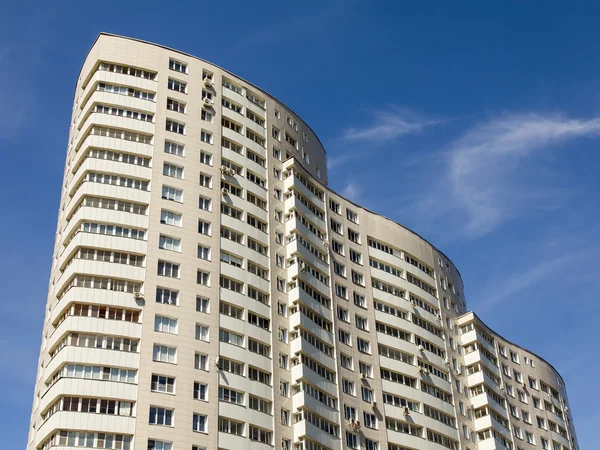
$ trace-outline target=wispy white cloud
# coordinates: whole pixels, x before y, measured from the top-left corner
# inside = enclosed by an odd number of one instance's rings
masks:
[[[357,203],[361,192],[361,188],[356,182],[352,181],[348,182],[342,190],[341,193],[342,196]]]
[[[547,115],[537,114],[506,114],[475,125],[450,144],[450,148],[439,162],[437,169],[446,176],[427,193],[421,196],[414,206],[420,212],[431,218],[450,221],[457,230],[458,236],[464,238],[477,238],[488,234],[510,220],[543,209],[559,208],[568,191],[549,182],[554,172],[542,172],[542,162],[560,146],[580,138],[595,137],[600,133],[600,118],[577,119],[558,114]]]
[[[327,156],[327,170],[331,170],[350,161],[358,159],[365,156],[365,152],[353,152],[351,153],[345,153],[338,156],[337,155],[333,156]]]
[[[378,143],[388,142],[396,139],[404,135],[415,134],[420,132],[427,127],[438,124],[442,121],[435,119],[427,118],[407,108],[396,106],[391,106],[385,109],[372,111],[372,121],[363,127],[351,127],[343,130],[341,138],[345,141],[366,141]]]

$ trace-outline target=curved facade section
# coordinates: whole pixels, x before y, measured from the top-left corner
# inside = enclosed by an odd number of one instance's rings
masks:
[[[90,51],[77,81],[28,449],[89,447],[131,450],[269,449],[294,450],[364,449],[370,450],[467,449],[578,449],[561,377],[546,362],[499,337],[467,310],[461,276],[445,255],[412,231],[339,196],[327,187],[325,152],[317,137],[295,113],[264,91],[225,70],[191,55],[137,40],[101,34]]]

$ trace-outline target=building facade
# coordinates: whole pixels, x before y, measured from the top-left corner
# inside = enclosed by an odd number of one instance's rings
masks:
[[[420,236],[398,224],[348,201],[328,188],[325,150],[316,135],[295,113],[263,90],[219,67],[185,53],[138,40],[101,33],[86,58],[76,85],[49,290],[27,449],[214,450],[312,450],[343,449],[390,450],[447,449],[578,450],[563,379],[548,362],[496,334],[466,307],[460,274],[448,258]]]

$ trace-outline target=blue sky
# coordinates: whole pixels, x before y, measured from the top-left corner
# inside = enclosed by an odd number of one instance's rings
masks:
[[[4,364],[0,365],[0,416],[5,448],[23,448],[26,441],[74,86],[83,59],[100,30],[132,36],[186,51],[222,66],[254,82],[287,104],[310,124],[328,150],[330,185],[354,200],[414,229],[444,251],[460,269],[466,288],[467,303],[497,332],[547,358],[566,378],[581,449],[594,448],[600,415],[589,385],[600,379],[599,355],[595,330],[599,317],[600,258],[599,201],[600,73],[599,4],[567,2],[369,2],[345,1],[261,2],[260,11],[233,0],[226,2],[72,2],[5,2],[0,17],[0,148],[6,163],[1,180],[5,211],[0,227],[4,242],[0,258],[4,299],[1,303],[0,346]]]

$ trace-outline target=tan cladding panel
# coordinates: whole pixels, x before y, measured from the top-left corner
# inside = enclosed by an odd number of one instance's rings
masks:
[[[81,87],[93,74],[93,70],[99,61],[126,65],[158,73],[157,84],[166,86],[167,78],[171,77],[188,83],[188,91],[185,100],[189,103],[199,104],[203,85],[202,75],[203,69],[214,74],[213,88],[216,95],[215,110],[220,111],[223,77],[265,100],[265,135],[267,139],[267,157],[272,155],[274,147],[282,151],[283,157],[287,154],[297,158],[300,164],[314,177],[327,185],[327,170],[325,150],[314,132],[300,117],[282,103],[258,87],[235,75],[215,65],[193,56],[154,44],[123,37],[101,34],[91,49],[81,69],[76,91],[76,102],[81,93]],[[187,64],[187,74],[169,70],[169,59]],[[285,131],[299,144],[295,148],[286,142],[283,136]],[[274,139],[271,132],[274,125],[283,134],[280,140]],[[297,124],[296,128],[290,126],[287,122],[288,117]],[[167,102],[164,97],[159,95],[158,102]],[[308,162],[303,158],[303,154],[308,154]],[[317,177],[317,169],[321,176]],[[279,118],[274,114],[279,112]],[[157,122],[158,127],[163,126]],[[162,144],[155,141],[156,145]]]

